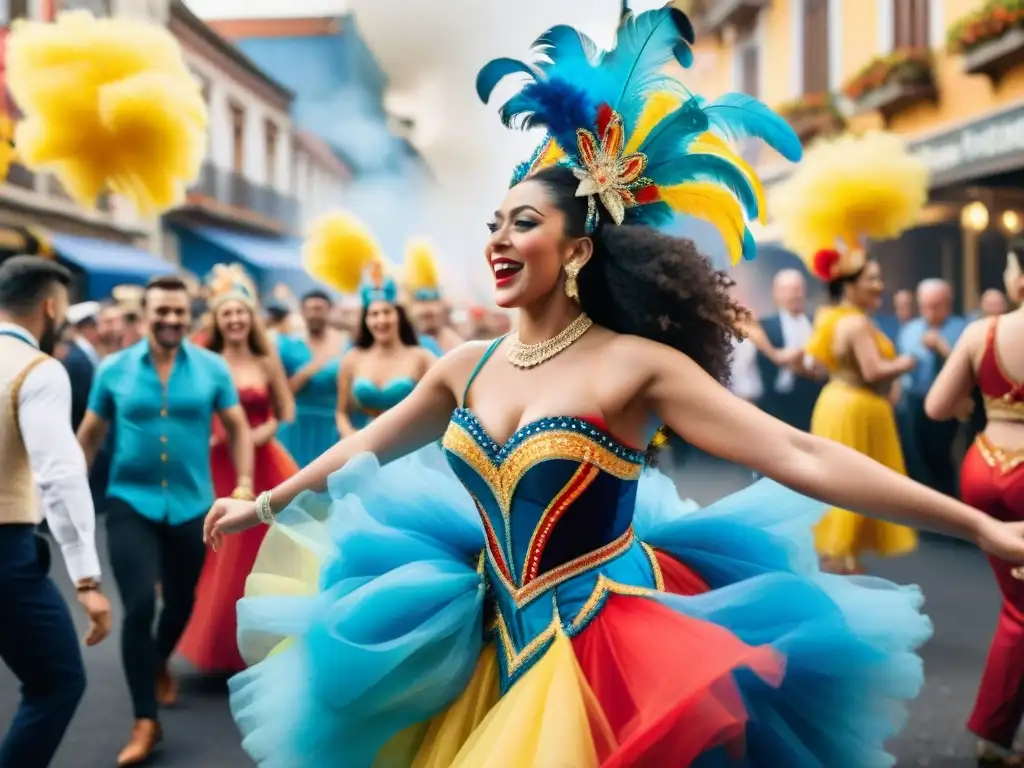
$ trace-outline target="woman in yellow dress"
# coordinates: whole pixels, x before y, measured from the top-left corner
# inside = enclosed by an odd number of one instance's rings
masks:
[[[884,288],[880,265],[867,257],[865,240],[895,238],[915,223],[926,201],[927,171],[921,162],[909,155],[895,136],[877,133],[859,137],[846,137],[812,148],[805,162],[780,190],[775,204],[786,245],[804,258],[812,274],[826,283],[832,303],[818,311],[806,352],[828,372],[829,380],[820,395],[813,412],[811,433],[845,444],[900,473],[907,474],[894,414],[900,377],[914,368],[912,356],[898,356],[892,343],[870,319],[880,305]],[[822,518],[815,531],[816,546],[824,568],[841,573],[861,573],[860,556],[867,551],[886,557],[906,554],[916,548],[916,533],[910,528],[835,507]]]

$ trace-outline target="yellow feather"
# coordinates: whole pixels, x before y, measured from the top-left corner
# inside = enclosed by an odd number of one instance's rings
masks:
[[[439,273],[433,249],[430,243],[424,239],[413,239],[407,245],[405,256],[405,276],[406,288],[411,291],[438,289],[440,282]]]
[[[772,193],[773,216],[778,221],[784,245],[809,262],[818,250],[836,247],[836,239],[842,239],[848,247],[856,247],[861,237],[878,240],[897,237],[916,223],[927,202],[928,170],[922,161],[908,153],[899,137],[888,133],[874,132],[861,136],[846,136],[813,146],[791,176]]]
[[[680,107],[682,101],[675,95],[665,92],[656,92],[648,98],[635,127],[625,148],[625,153],[630,154],[637,151],[643,142],[649,135],[653,128],[670,114]]]
[[[727,190],[712,182],[689,182],[659,189],[660,198],[674,210],[704,220],[716,227],[724,240],[729,253],[732,264],[736,264],[742,257],[743,240],[745,229],[745,221],[742,207],[737,199]]]
[[[313,224],[303,247],[303,259],[306,270],[315,278],[343,293],[352,293],[358,290],[365,271],[371,264],[382,262],[381,250],[372,234],[358,219],[346,212],[335,212],[324,215]]]
[[[538,170],[552,166],[556,164],[564,158],[565,154],[554,140],[548,139],[541,154],[535,162],[533,167]]]
[[[738,154],[732,148],[727,141],[715,134],[708,132],[698,137],[688,148],[689,152],[715,155],[724,159],[736,166],[751,183],[758,205],[759,214],[758,219],[762,224],[767,224],[767,203],[764,187],[759,177],[752,167]]]

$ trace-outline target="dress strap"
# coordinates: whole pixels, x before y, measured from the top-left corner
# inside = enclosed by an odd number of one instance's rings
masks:
[[[503,335],[493,341],[478,361],[468,378],[463,394],[460,406],[465,407],[470,387],[477,376],[485,364],[500,344],[507,336]]]

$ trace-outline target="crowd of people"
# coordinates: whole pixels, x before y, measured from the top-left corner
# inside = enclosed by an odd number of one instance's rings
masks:
[[[874,321],[885,287],[867,242],[897,236],[921,216],[928,172],[892,135],[849,136],[811,150],[773,202],[788,246],[828,288],[829,303],[807,318],[802,283],[790,272],[775,278],[779,317],[755,320],[695,243],[659,231],[678,214],[702,217],[715,226],[734,262],[757,255],[748,222],[764,215],[765,189],[731,142],[756,137],[793,162],[804,152],[789,124],[747,95],[695,98],[668,73],[667,63],[691,64],[694,29],[685,14],[668,7],[624,19],[610,52],[564,25],[537,39],[542,62],[491,61],[476,86],[484,101],[507,74],[526,77],[501,111],[505,124],[544,127],[546,136],[497,204],[484,250],[498,308],[516,312],[515,328],[459,329],[451,322],[439,284],[397,279],[371,234],[348,213],[332,212],[313,227],[305,246],[306,269],[327,286],[290,305],[285,295],[262,296],[241,267],[221,264],[198,289],[181,277],[158,277],[133,294],[136,304],[69,305],[70,273],[51,258],[18,254],[0,266],[0,507],[0,655],[24,685],[21,705],[0,747],[0,768],[48,766],[87,684],[71,617],[49,574],[49,545],[36,531],[45,517],[89,621],[88,646],[111,633],[107,585],[95,541],[96,509],[104,509],[109,559],[123,611],[120,654],[135,717],[117,765],[147,763],[163,736],[159,712],[180,695],[167,661],[177,651],[204,673],[230,672],[229,702],[246,751],[259,766],[556,766],[732,765],[855,768],[891,765],[885,746],[923,682],[918,649],[932,634],[918,588],[858,577],[863,551],[896,554],[912,551],[920,528],[972,541],[989,556],[1006,599],[970,728],[980,738],[979,765],[1019,765],[1011,745],[1024,709],[1021,602],[1023,580],[1024,315],[1018,310],[965,324],[952,318],[944,285],[922,285],[917,310],[889,339]],[[702,509],[685,500],[653,460],[669,435],[762,478]],[[166,173],[140,174],[118,188],[157,208],[186,162],[197,112],[161,111],[159,129],[137,108],[110,128],[153,138],[180,137]],[[15,97],[32,81],[52,84],[46,56],[26,54],[60,40],[24,24],[9,39]],[[974,399],[989,417],[964,460],[960,495],[933,474],[952,464],[953,432]],[[72,23],[77,56],[133,34],[140,22],[109,19],[93,39],[87,14]],[[89,152],[90,179],[123,180],[125,156]],[[132,65],[174,85],[174,50],[152,62],[134,45]],[[57,145],[65,175],[81,171],[90,142]],[[1006,263],[1007,298],[1022,300],[1021,255],[1014,245]],[[907,477],[903,446],[915,446],[930,487]],[[27,136],[45,145],[46,114],[26,114]]]

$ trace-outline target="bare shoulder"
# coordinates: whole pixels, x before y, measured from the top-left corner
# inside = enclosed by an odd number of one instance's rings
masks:
[[[621,334],[601,329],[605,338],[601,338],[602,352],[600,357],[603,365],[622,371],[628,371],[630,375],[648,378],[655,375],[667,366],[677,367],[694,364],[691,358],[684,353],[660,342],[632,334]]]
[[[850,334],[867,332],[875,330],[875,326],[872,320],[865,314],[856,311],[838,319],[836,326],[837,332]]]

